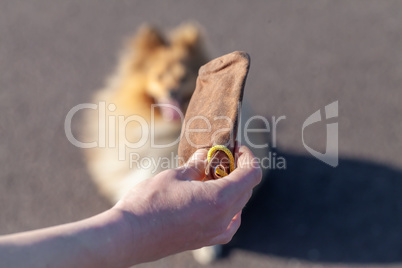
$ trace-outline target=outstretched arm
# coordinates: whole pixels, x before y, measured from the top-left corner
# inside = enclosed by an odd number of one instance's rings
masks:
[[[251,152],[245,147],[241,147],[239,151],[238,168],[227,176],[215,181],[200,182],[205,168],[206,150],[200,150],[196,152],[185,167],[165,171],[136,185],[130,192],[111,209],[94,217],[77,222],[49,228],[0,237],[0,267],[20,267],[28,265],[32,267],[124,267],[140,263],[151,261],[182,251],[215,244],[223,244],[229,242],[239,227],[241,211],[251,196],[252,190],[261,180],[261,171]]]

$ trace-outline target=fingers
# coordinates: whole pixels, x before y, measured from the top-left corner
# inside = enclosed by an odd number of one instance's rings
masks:
[[[205,174],[205,170],[207,163],[207,150],[205,149],[198,149],[192,156],[185,165],[179,168],[180,174],[180,178],[186,180],[201,180],[204,178]]]
[[[238,230],[241,224],[241,212],[243,211],[239,211],[232,219],[226,229],[226,231],[218,235],[212,239],[210,244],[212,245],[221,244],[225,244],[229,243],[232,239],[234,235]]]
[[[227,176],[217,180],[206,181],[205,183],[199,184],[203,191],[208,193],[203,196],[214,204],[213,210],[210,216],[219,218],[224,223],[228,224],[225,231],[217,235],[211,240],[211,244],[223,244],[229,242],[240,226],[241,218],[239,211],[241,211],[251,197],[253,188],[261,181],[262,173],[258,163],[251,151],[246,147],[242,146],[236,149],[238,150],[237,168]],[[178,169],[181,179],[189,180],[201,180],[205,174],[207,150],[203,149],[196,152],[187,163],[186,165]]]
[[[227,217],[231,217],[245,206],[251,197],[252,195],[253,189],[257,184],[261,182],[262,173],[258,163],[249,149],[243,146],[239,148],[238,168],[228,175],[218,180],[208,181],[204,183],[208,185],[208,192],[213,194],[209,195],[214,199],[215,204],[218,204],[217,209],[220,209],[216,212]]]
[[[262,173],[260,166],[256,158],[253,154],[250,149],[245,146],[241,146],[239,149],[239,157],[237,161],[237,170],[240,171],[242,170],[247,172],[251,172],[254,174],[249,174],[254,176],[255,181],[254,182],[256,186],[261,181]]]
[[[229,181],[234,184],[238,184],[240,185],[235,187],[246,188],[253,188],[261,182],[262,176],[262,172],[259,164],[257,160],[251,151],[247,147],[243,146],[239,148],[239,157],[237,161],[237,168],[230,174],[225,178]]]
[[[236,213],[244,208],[250,199],[253,193],[253,191],[251,190],[247,192],[246,192],[238,197],[236,200],[232,200],[231,202],[230,209],[228,209],[227,213],[228,217],[230,217]]]
[[[242,145],[239,149],[239,157],[237,163],[237,168],[231,173],[227,176],[215,181],[208,182],[217,184],[221,186],[226,191],[225,195],[228,195],[233,200],[235,196],[248,192],[261,182],[262,177],[262,173],[261,169],[257,160],[249,149]]]

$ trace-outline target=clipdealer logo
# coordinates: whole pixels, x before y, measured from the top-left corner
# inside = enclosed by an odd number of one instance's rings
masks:
[[[338,123],[330,123],[326,124],[326,133],[327,131],[326,140],[326,149],[325,153],[321,153],[313,149],[306,144],[304,138],[304,132],[305,128],[315,123],[319,122],[323,120],[321,116],[321,110],[317,110],[317,111],[310,115],[304,122],[302,128],[302,141],[304,146],[308,152],[316,158],[329,165],[333,167],[337,167],[339,162],[338,153],[339,148],[338,143]],[[325,120],[338,117],[338,100],[325,106],[324,112],[325,116]]]
[[[99,104],[89,103],[78,104],[70,110],[66,116],[64,124],[65,132],[67,138],[71,143],[77,147],[86,149],[91,148],[118,148],[118,161],[125,161],[127,149],[138,149],[150,142],[150,148],[168,148],[178,144],[180,140],[179,136],[175,141],[165,144],[156,144],[155,141],[156,132],[154,119],[151,115],[151,122],[147,122],[145,119],[138,115],[125,116],[121,115],[112,115],[106,116],[106,109],[111,112],[116,111],[116,105],[110,104],[106,106],[106,102],[99,102]],[[326,149],[325,153],[318,152],[305,143],[305,139],[304,130],[311,125],[320,121],[338,117],[338,100],[325,106],[324,111],[325,119],[322,118],[320,109],[311,114],[304,122],[301,129],[301,133],[303,145],[310,154],[319,160],[333,167],[338,166],[338,123],[330,123],[326,124]],[[277,140],[277,126],[280,121],[287,118],[283,115],[277,118],[273,115],[271,123],[266,117],[255,115],[247,119],[243,127],[241,123],[238,130],[243,132],[246,146],[257,149],[272,147],[270,148],[276,148]],[[78,140],[73,136],[71,126],[73,116],[79,111],[86,109],[97,110],[99,117],[98,125],[99,129],[97,140],[89,142],[83,142]],[[268,168],[275,169],[286,169],[286,160],[281,156],[277,156],[277,153],[267,152],[265,159],[258,159],[261,165],[268,163]],[[248,134],[254,132],[262,132],[271,135],[272,144],[255,144],[250,141]],[[138,133],[140,138],[136,143],[129,142],[126,136],[126,129],[130,122],[137,122],[140,126]],[[187,132],[206,132],[205,130],[211,130],[211,122],[206,118],[198,118],[199,116],[191,120],[203,120],[206,124],[206,129],[186,129]],[[253,120],[262,121],[266,127],[260,129],[250,129],[249,125]],[[139,161],[144,157],[135,152],[131,152],[130,156],[131,160]],[[232,123],[230,119],[219,116],[213,120],[225,121],[229,120],[225,126],[230,127]],[[173,106],[168,108],[176,109],[183,120],[184,117],[182,113],[177,107]],[[152,114],[154,114],[154,109],[159,105],[152,105]],[[173,162],[168,159],[164,162]],[[197,147],[198,144],[191,145]]]

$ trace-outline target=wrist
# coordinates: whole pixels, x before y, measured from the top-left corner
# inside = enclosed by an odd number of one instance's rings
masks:
[[[142,255],[141,252],[141,229],[139,226],[138,220],[136,216],[124,210],[117,208],[112,208],[104,213],[108,214],[107,215],[107,222],[105,226],[112,235],[111,242],[111,251],[115,259],[117,264],[123,266],[121,267],[134,265],[140,263]]]

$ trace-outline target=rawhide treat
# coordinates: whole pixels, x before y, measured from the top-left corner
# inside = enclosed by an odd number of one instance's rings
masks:
[[[248,53],[237,51],[212,60],[200,68],[196,84],[196,88],[189,103],[183,124],[181,134],[178,152],[180,165],[184,165],[197,149],[204,148],[208,149],[208,164],[205,172],[206,176],[203,180],[217,179],[226,175],[233,171],[235,167],[235,152],[236,140],[242,100],[245,83],[249,68],[250,60]]]

